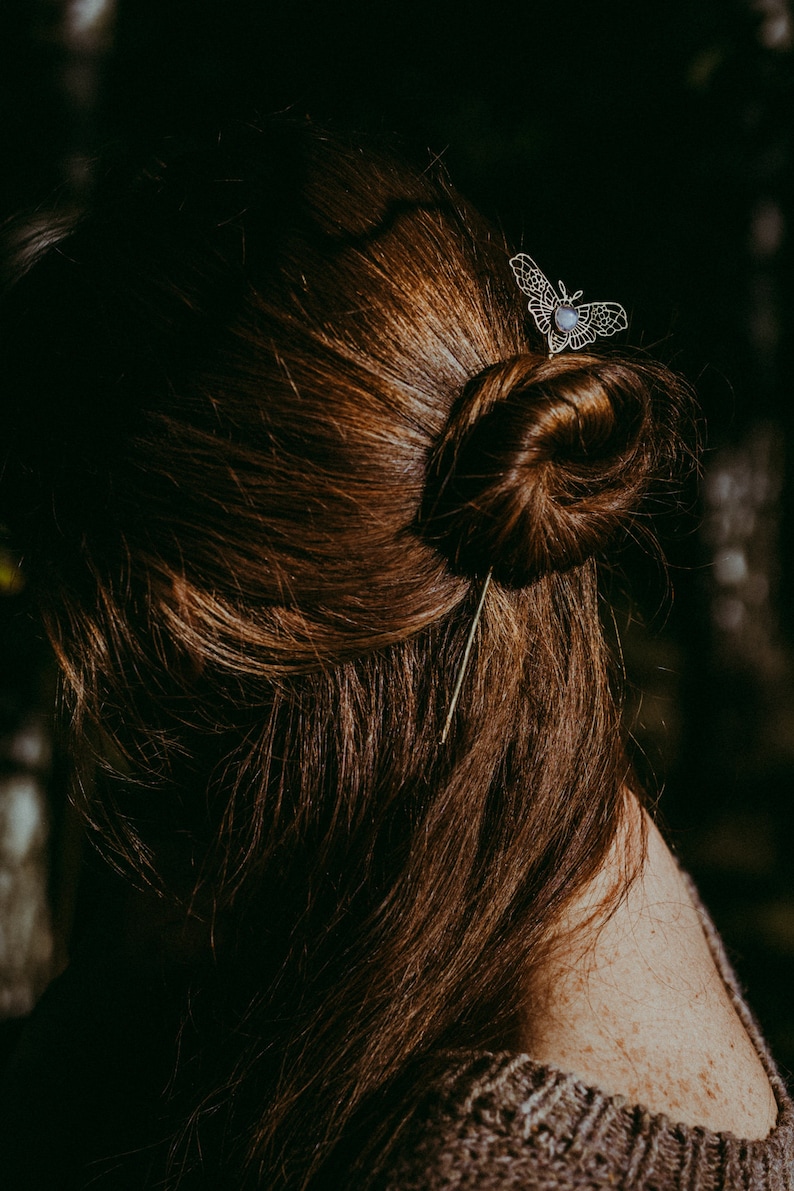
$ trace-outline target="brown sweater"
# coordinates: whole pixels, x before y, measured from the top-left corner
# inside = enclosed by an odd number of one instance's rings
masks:
[[[388,1179],[388,1191],[440,1191],[447,1188],[483,1190],[517,1188],[527,1191],[582,1191],[609,1188],[643,1191],[788,1191],[794,1190],[794,1106],[739,989],[716,932],[704,913],[704,928],[716,961],[739,1014],[767,1070],[779,1108],[777,1125],[765,1140],[740,1140],[731,1135],[683,1125],[584,1084],[573,1076],[535,1062],[526,1055],[480,1053],[456,1058],[442,1083],[431,1092]]]

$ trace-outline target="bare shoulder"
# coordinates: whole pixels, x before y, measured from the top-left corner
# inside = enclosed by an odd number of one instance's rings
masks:
[[[624,828],[599,876],[576,898],[555,934],[557,940],[539,984],[528,993],[524,1044],[532,1057],[569,1071],[611,1093],[619,1093],[675,1120],[749,1138],[764,1138],[776,1122],[777,1106],[767,1075],[719,973],[686,882],[657,829],[632,800]],[[605,899],[634,863],[639,872],[615,908],[604,910]]]

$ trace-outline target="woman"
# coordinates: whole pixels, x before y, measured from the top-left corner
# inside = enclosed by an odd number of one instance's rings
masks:
[[[82,1163],[93,1183],[225,1187],[791,1187],[792,1107],[689,886],[641,808],[626,753],[615,677],[599,614],[597,561],[621,530],[636,528],[643,497],[674,474],[683,392],[664,368],[612,355],[554,353],[536,339],[502,246],[447,185],[300,125],[277,122],[166,151],[134,178],[103,177],[91,214],[26,251],[32,263],[4,301],[7,458],[2,499],[62,670],[76,754],[99,751],[108,776],[79,797],[104,849],[194,923],[178,1029],[164,1059],[163,1100],[145,1140],[102,1146]]]

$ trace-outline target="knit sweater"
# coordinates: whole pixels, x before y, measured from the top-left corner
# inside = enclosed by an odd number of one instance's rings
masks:
[[[792,1191],[794,1187],[794,1107],[740,991],[713,925],[703,911],[702,921],[712,952],[739,1015],[762,1060],[778,1104],[777,1125],[764,1140],[741,1140],[732,1135],[671,1122],[667,1117],[583,1083],[574,1076],[536,1062],[526,1055],[478,1053],[457,1057],[442,1082],[429,1092],[386,1182],[389,1191],[436,1191],[455,1189],[543,1191],[586,1191],[608,1188],[642,1191]]]

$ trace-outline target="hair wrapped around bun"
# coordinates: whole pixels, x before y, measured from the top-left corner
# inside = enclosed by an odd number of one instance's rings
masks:
[[[548,572],[567,570],[601,551],[636,511],[643,494],[665,465],[664,458],[673,444],[665,429],[664,405],[672,400],[657,365],[580,354],[545,358],[523,354],[486,369],[465,386],[431,461],[424,510],[425,528],[447,554],[457,571],[481,576],[490,571],[501,583],[519,588]]]

